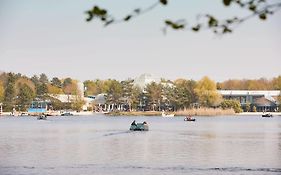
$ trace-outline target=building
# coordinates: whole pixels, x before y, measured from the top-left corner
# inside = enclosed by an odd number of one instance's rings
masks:
[[[138,77],[134,79],[134,85],[139,87],[143,90],[146,86],[147,85],[153,82],[159,83],[160,81],[160,79],[154,77],[150,74],[143,74]]]
[[[224,99],[228,99],[235,100],[239,101],[244,111],[246,111],[246,106],[249,104],[252,110],[255,105],[256,111],[261,112],[268,111],[273,112],[278,110],[279,101],[278,103],[277,98],[281,94],[280,91],[276,90],[267,91],[265,90],[219,90],[218,92],[221,94]]]

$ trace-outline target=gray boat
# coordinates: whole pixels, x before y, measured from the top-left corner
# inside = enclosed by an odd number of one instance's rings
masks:
[[[135,121],[131,124],[130,129],[132,131],[148,131],[149,129],[149,127],[147,123],[146,122],[140,123],[135,123]]]
[[[37,120],[47,120],[47,116],[43,114],[38,116],[37,115]]]

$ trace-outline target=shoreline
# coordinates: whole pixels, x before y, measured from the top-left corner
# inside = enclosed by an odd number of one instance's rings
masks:
[[[126,116],[157,116],[161,117],[162,116],[162,112],[158,111],[143,111],[125,112],[119,112],[121,111],[115,112],[110,112],[105,114],[92,112],[93,111],[83,111],[79,112],[73,111],[74,112],[70,112],[75,116],[89,116],[102,115],[115,117]],[[225,114],[202,114],[190,115],[192,116],[207,116],[211,117],[220,116],[258,116],[264,114],[263,112],[241,112],[243,113]],[[181,112],[168,112],[165,114],[175,114],[175,117],[180,117],[189,115],[190,114],[184,114]],[[11,113],[12,112],[3,112],[0,116],[12,116]],[[274,116],[281,116],[281,112],[269,112]],[[20,112],[19,115],[15,115],[14,117],[21,117]],[[54,116],[62,116],[60,115],[51,115]],[[33,116],[31,115],[24,115],[27,116]]]
[[[241,112],[243,113],[238,113],[235,115],[248,116],[261,115],[265,113],[263,112]],[[273,115],[274,116],[281,116],[281,112],[267,112]]]

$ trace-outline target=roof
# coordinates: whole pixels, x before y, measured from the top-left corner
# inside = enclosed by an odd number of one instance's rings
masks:
[[[254,104],[257,106],[274,106],[277,104],[264,97],[260,97],[262,98],[258,98],[254,100]]]
[[[249,95],[256,96],[279,96],[281,94],[279,90],[268,90],[270,91],[264,90],[218,90],[218,91],[221,95],[238,96],[245,96]]]

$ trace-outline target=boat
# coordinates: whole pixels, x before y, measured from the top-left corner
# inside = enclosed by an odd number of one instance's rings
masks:
[[[135,121],[131,124],[130,129],[132,131],[148,131],[149,129],[148,124],[146,122],[140,123],[135,123]]]
[[[262,117],[273,117],[273,115],[269,113],[265,113],[267,114],[262,114]]]
[[[186,118],[185,116],[184,121],[196,121],[196,119],[189,116],[187,117]]]
[[[174,117],[176,115],[174,114],[165,114],[164,110],[163,112],[162,110],[162,117]]]
[[[46,120],[47,118],[47,116],[43,114],[38,116],[37,115],[37,120]]]
[[[65,112],[60,115],[62,116],[73,116],[73,114],[69,112]]]

